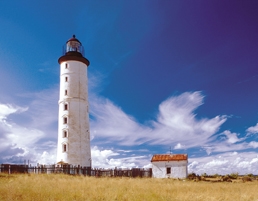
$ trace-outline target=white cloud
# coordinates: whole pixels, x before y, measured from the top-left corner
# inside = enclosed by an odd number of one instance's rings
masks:
[[[114,167],[123,168],[130,168],[137,167],[139,163],[141,166],[141,167],[145,164],[149,162],[149,161],[148,157],[144,156],[122,156],[121,151],[123,152],[125,152],[121,150],[119,151],[114,151],[109,149],[105,149],[101,150],[96,146],[95,146],[91,149],[92,161],[92,167],[105,168],[116,168]],[[138,162],[141,161],[140,163]]]
[[[214,159],[213,160],[207,163],[206,162],[206,167],[209,168],[213,168],[220,167],[227,164],[229,161],[228,160]]]
[[[257,158],[253,158],[250,163],[250,164],[257,163],[258,161],[258,155]]]
[[[248,145],[253,148],[258,148],[258,142],[254,141],[251,141]]]
[[[218,135],[212,137],[210,142],[209,142],[205,145],[203,147],[206,151],[208,155],[215,152],[222,152],[239,151],[248,149],[253,148],[257,148],[256,142],[252,142],[248,143],[245,141],[247,137],[248,136],[241,138],[237,137],[241,134],[233,133],[227,129]],[[220,140],[216,139],[218,140],[214,139],[217,137],[220,137]]]
[[[237,151],[244,150],[250,148],[249,146],[248,148],[248,143],[245,142],[233,144],[228,142],[228,138],[226,141],[215,142],[211,142],[206,145],[203,146],[203,147],[206,151],[208,155],[215,152],[222,152]]]
[[[227,138],[227,142],[231,144],[233,144],[237,142],[242,141],[245,139],[243,138],[238,138],[237,133],[233,133],[228,130],[227,130],[223,132],[224,136],[225,134]]]
[[[51,150],[49,151],[51,152],[45,151],[44,150],[42,154],[38,153],[36,156],[36,160],[34,160],[38,162],[36,163],[43,164],[54,164],[56,160],[56,149]]]
[[[180,144],[182,143],[178,143],[174,148],[175,149],[182,149],[186,146],[182,145]]]
[[[0,160],[3,162],[15,162],[14,159],[18,157],[18,158],[22,158],[31,159],[27,157],[33,153],[35,145],[38,141],[40,139],[44,136],[44,133],[40,130],[32,128],[30,128],[22,127],[14,123],[8,122],[8,120],[2,119],[0,122],[0,136],[1,146],[0,151],[1,155]],[[14,111],[15,112],[19,110]]]
[[[51,157],[46,155],[51,153],[56,150],[56,146],[50,146],[53,142],[53,138],[57,139],[57,129],[54,125],[57,121],[57,114],[53,113],[53,112],[57,111],[57,106],[53,106],[53,103],[57,105],[55,89],[46,90],[33,94],[24,94],[20,95],[21,99],[25,97],[32,102],[29,102],[27,107],[21,107],[11,104],[0,104],[0,140],[1,144],[0,151],[0,162],[9,163],[19,163],[25,160],[30,160],[30,162],[36,163],[41,161],[44,162],[53,163],[53,153]],[[48,141],[51,143],[46,144]],[[31,97],[35,98],[31,100]]]
[[[19,113],[27,110],[27,108],[24,108],[7,104],[0,104],[0,139],[1,143],[0,152],[5,150],[8,149],[12,149],[12,153],[16,147],[19,154],[20,153],[25,151],[21,148],[23,144],[26,139],[24,137],[24,133],[29,132],[24,128],[22,128],[15,124],[9,123],[7,118],[10,114]],[[31,139],[30,137],[27,141],[32,142],[33,142],[34,136],[33,134]]]
[[[250,127],[245,131],[250,134],[254,134],[258,133],[258,122],[255,126]]]
[[[189,157],[189,163],[188,168],[190,173],[193,172],[200,174],[206,173],[211,175],[214,174],[230,174],[232,173],[247,174],[249,173],[258,174],[258,156],[256,152],[245,152],[241,153],[233,152],[225,152],[227,153],[223,153],[211,156],[206,157],[194,158]]]

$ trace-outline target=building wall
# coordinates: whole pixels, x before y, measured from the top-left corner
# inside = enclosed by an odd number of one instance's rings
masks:
[[[152,169],[153,177],[158,178],[186,178],[188,174],[187,168],[188,162],[186,161],[160,161],[156,162],[152,162]],[[169,174],[167,174],[167,168],[169,168],[171,169],[171,173]]]
[[[81,62],[77,61],[67,61],[61,63],[60,68],[60,87],[59,110],[58,133],[57,160],[57,162],[63,161],[64,163],[68,163],[74,165],[91,166],[90,138],[89,119],[88,97],[87,76],[87,65]],[[64,132],[66,132],[66,136],[64,136]],[[66,117],[67,122],[64,121]]]

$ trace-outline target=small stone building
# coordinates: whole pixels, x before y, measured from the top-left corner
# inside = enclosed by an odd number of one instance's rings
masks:
[[[152,174],[154,178],[186,178],[188,174],[188,155],[186,154],[156,154],[155,156],[154,154],[151,160],[152,166]]]

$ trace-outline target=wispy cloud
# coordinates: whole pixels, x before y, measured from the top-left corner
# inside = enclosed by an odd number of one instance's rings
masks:
[[[196,109],[202,104],[203,98],[200,92],[187,92],[177,96],[171,97],[160,104],[159,108],[159,112],[157,116],[157,120],[149,122],[145,125],[140,124],[131,116],[124,113],[122,109],[117,106],[109,100],[99,97],[95,97],[91,102],[91,110],[94,118],[91,122],[91,127],[95,138],[105,138],[110,139],[105,142],[118,142],[123,145],[134,145],[146,143],[152,144],[167,145],[174,144],[177,149],[184,147],[187,148],[204,145],[208,142],[210,137],[218,131],[220,127],[226,120],[226,116],[217,116],[211,119],[202,119],[198,120],[194,111]]]
[[[124,113],[121,108],[116,106],[109,100],[104,98],[98,97],[92,97],[90,107],[91,113],[94,118],[91,122],[91,132],[94,137],[106,138],[106,142],[113,142],[118,141],[120,144],[125,145],[139,144],[145,142],[141,138],[146,136],[148,131],[152,131],[151,130],[137,123],[134,118]]]
[[[54,87],[49,89],[42,90],[42,91],[31,94],[27,94],[24,96],[33,97],[34,97],[30,103],[29,105],[29,109],[27,114],[28,116],[31,120],[31,126],[42,129],[50,126],[56,122],[55,129],[57,129],[58,111],[58,101],[59,91],[58,86]]]
[[[0,120],[2,120],[6,119],[7,116],[14,113],[20,113],[25,111],[29,109],[27,107],[23,108],[23,107],[16,106],[9,104],[1,104],[0,102]]]

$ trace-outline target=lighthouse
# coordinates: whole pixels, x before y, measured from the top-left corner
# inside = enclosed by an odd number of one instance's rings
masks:
[[[84,49],[80,41],[74,36],[65,43],[63,50],[63,55],[57,60],[60,65],[60,91],[59,98],[58,133],[57,156],[57,164],[67,164],[76,166],[91,167],[91,157],[90,140],[89,117],[88,91],[87,68],[89,65],[89,60],[84,57]]]

